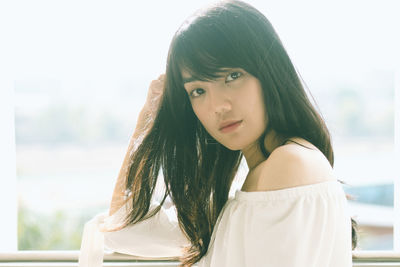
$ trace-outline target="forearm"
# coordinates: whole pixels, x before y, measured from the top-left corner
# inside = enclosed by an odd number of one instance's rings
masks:
[[[151,128],[157,111],[163,90],[164,86],[164,74],[162,74],[157,80],[153,80],[150,85],[146,101],[141,110],[138,117],[134,133],[131,137],[128,148],[123,161],[115,186],[110,206],[109,215],[113,214],[127,202],[126,189],[126,180],[128,176],[131,163],[131,155],[133,151],[137,146],[136,142],[141,142],[143,138]]]
[[[138,122],[135,128],[135,130],[131,138],[121,167],[118,176],[114,189],[110,206],[109,213],[110,217],[113,214],[125,204],[127,200],[125,193],[126,191],[126,180],[128,176],[129,172],[130,164],[130,159],[132,152],[134,148],[134,144],[138,141],[139,137],[144,134],[145,130],[145,124],[143,119],[146,115],[146,111],[142,110],[139,115]]]

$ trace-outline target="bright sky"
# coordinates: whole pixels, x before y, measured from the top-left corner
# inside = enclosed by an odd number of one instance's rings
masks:
[[[51,0],[26,1],[18,0],[1,0],[0,5],[0,72],[16,79],[36,78],[73,79],[116,79],[138,77],[148,80],[155,78],[164,70],[169,43],[174,33],[185,18],[197,9],[211,1],[129,1],[115,0],[101,1],[71,0],[67,1]],[[329,70],[333,70],[339,75],[354,75],[365,69],[393,69],[400,66],[400,30],[399,1],[365,1],[344,0],[326,1],[251,0],[247,1],[263,12],[275,27],[294,62],[304,76],[319,75],[321,79],[332,74]]]

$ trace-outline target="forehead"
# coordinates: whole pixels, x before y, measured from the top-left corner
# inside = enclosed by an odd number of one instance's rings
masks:
[[[195,81],[196,79],[190,75],[190,73],[186,70],[182,70],[181,73],[183,86],[184,85],[187,83],[189,83]]]
[[[182,70],[181,71],[181,75],[183,79],[183,80],[187,79],[191,77],[190,73],[185,69],[184,69]]]

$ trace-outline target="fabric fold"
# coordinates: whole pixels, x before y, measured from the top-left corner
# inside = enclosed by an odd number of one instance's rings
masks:
[[[106,211],[97,215],[92,219],[85,224],[84,227],[78,263],[78,267],[102,267],[103,263],[104,247],[104,234],[100,231],[99,226],[104,220],[108,215]]]

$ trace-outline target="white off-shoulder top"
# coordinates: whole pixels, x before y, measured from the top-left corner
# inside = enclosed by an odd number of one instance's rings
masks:
[[[234,196],[229,198],[218,217],[207,252],[195,266],[200,267],[261,267],[352,267],[351,219],[345,194],[341,184],[336,179],[319,183],[271,191],[248,192],[237,190]],[[162,208],[155,216],[137,224],[126,227],[118,231],[101,233],[100,229],[118,222],[126,207],[123,207],[111,217],[105,213],[99,214],[85,225],[79,261],[79,267],[102,267],[104,249],[126,254],[144,257],[177,257],[181,255],[181,249],[185,246],[189,245],[189,241],[179,228],[174,207],[168,209]],[[153,203],[152,208],[156,207],[157,203]]]

